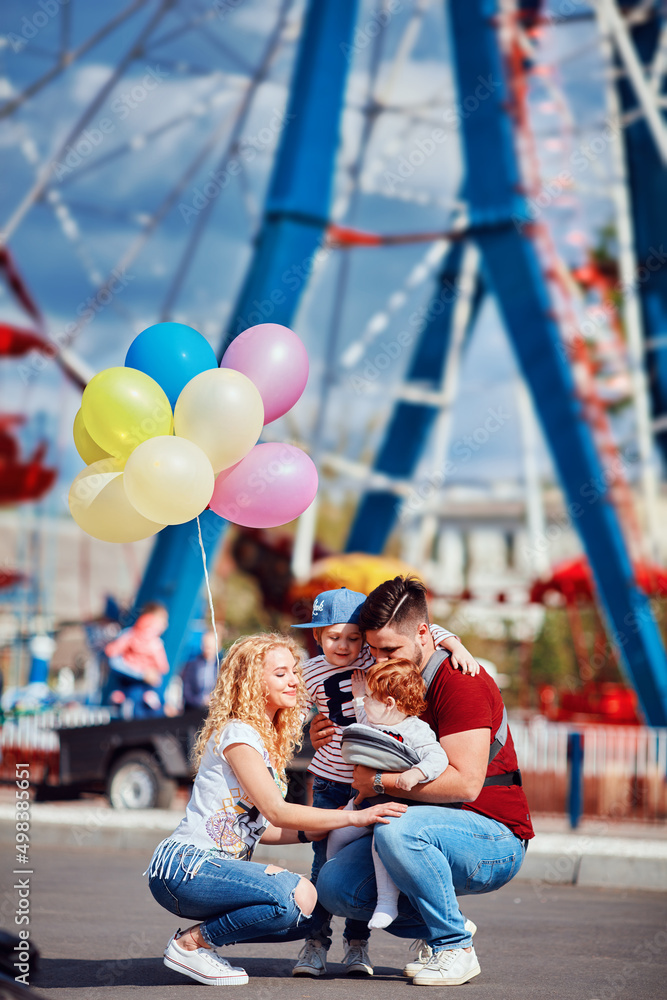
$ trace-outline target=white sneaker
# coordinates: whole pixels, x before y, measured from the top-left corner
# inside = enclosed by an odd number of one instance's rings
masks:
[[[369,957],[367,940],[348,940],[344,938],[344,942],[345,950],[342,964],[346,966],[346,974],[351,975],[351,974],[372,976],[374,971]]]
[[[314,977],[318,977],[325,974],[327,970],[326,965],[327,950],[323,944],[317,940],[311,939],[307,939],[299,953],[297,962],[292,970],[292,975],[297,976],[304,975]]]
[[[412,979],[413,984],[419,986],[430,986],[461,985],[480,974],[481,970],[474,949],[469,952],[459,948],[451,950],[444,950],[433,953],[429,963],[420,970]]]
[[[228,961],[222,958],[213,951],[205,948],[187,951],[176,944],[175,939],[179,932],[177,931],[168,944],[164,952],[164,964],[168,967],[206,985],[222,986],[243,985],[248,983],[248,976],[243,968],[232,967]]]
[[[403,970],[403,975],[411,979],[428,964],[433,954],[432,949],[425,940],[416,940],[410,947],[418,952],[415,960],[407,963]],[[477,930],[476,924],[468,918],[465,919],[465,930],[473,937]]]

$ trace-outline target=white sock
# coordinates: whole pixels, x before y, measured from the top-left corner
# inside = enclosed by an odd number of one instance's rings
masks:
[[[376,908],[368,924],[369,929],[383,929],[389,926],[396,918],[398,914],[398,909],[396,905],[391,903],[385,904],[378,901]]]
[[[390,877],[377,852],[373,840],[372,851],[378,897],[376,907],[368,925],[372,929],[380,929],[388,927],[398,915],[398,904],[399,890]]]
[[[328,833],[327,842],[327,861],[334,857],[342,848],[353,841],[371,833],[371,829],[367,828],[358,828],[350,826],[333,830]],[[352,811],[354,808],[354,797],[345,805],[345,811]]]

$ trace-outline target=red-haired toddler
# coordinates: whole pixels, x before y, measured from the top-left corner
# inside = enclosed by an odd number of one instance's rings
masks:
[[[420,758],[418,764],[402,772],[396,780],[397,787],[410,791],[416,784],[432,781],[444,771],[448,764],[448,758],[432,729],[418,717],[426,710],[425,685],[419,669],[410,660],[396,658],[377,662],[365,672],[355,669],[352,679],[352,691],[357,722],[372,726],[414,750]],[[377,853],[373,844],[372,852],[377,886],[377,904],[369,924],[369,928],[386,928],[398,915],[398,891]],[[327,859],[333,857],[342,847],[369,831],[353,828],[345,828],[328,833]],[[344,808],[354,809],[354,798]]]

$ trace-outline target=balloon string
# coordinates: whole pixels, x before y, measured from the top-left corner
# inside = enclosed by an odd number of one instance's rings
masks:
[[[218,637],[216,625],[215,614],[207,567],[206,556],[203,543],[199,516],[197,514],[198,538],[202,557],[205,580],[211,617],[211,622],[215,637],[216,659],[217,667],[219,672],[220,666],[220,661],[218,643]]]

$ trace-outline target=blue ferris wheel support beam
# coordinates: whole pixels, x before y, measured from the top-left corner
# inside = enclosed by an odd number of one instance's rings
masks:
[[[624,114],[640,112],[636,120],[628,122],[622,130],[622,140],[625,145],[637,264],[635,289],[628,293],[639,295],[645,339],[646,367],[656,428],[656,440],[663,457],[667,461],[667,257],[664,244],[667,227],[667,173],[645,117],[641,112],[635,90],[626,74],[619,73],[615,82]],[[628,25],[628,30],[640,62],[648,69],[656,55],[666,20],[657,7],[651,16],[637,24]],[[665,95],[665,74],[660,70],[656,97]]]
[[[585,420],[572,375],[550,307],[549,292],[535,247],[522,225],[514,223],[527,217],[509,112],[496,21],[499,12],[496,0],[468,0],[447,4],[459,101],[470,112],[461,124],[465,163],[464,199],[468,202],[471,228],[481,252],[484,278],[497,300],[520,365],[530,389],[568,501],[568,513],[577,528],[589,558],[606,616],[609,637],[620,651],[626,672],[635,688],[648,724],[667,725],[667,657],[647,598],[637,587],[621,528],[589,426]],[[481,79],[494,81],[494,88],[485,100],[472,99]]]
[[[311,0],[306,16],[288,102],[286,122],[273,171],[253,259],[220,350],[220,358],[229,343],[247,327],[264,322],[291,325],[327,224],[332,184],[349,63],[348,56],[356,20],[357,0]],[[166,604],[171,622],[163,638],[172,670],[179,664],[179,654],[190,622],[196,610],[204,577],[196,521],[164,528],[157,538],[135,601],[134,614],[150,599]],[[209,510],[200,517],[206,560],[212,563],[226,528],[226,522]]]
[[[432,393],[437,392],[441,385],[452,333],[457,291],[464,247],[464,241],[457,241],[449,250],[440,273],[437,287],[426,312],[428,318],[421,333],[405,378],[406,383],[414,382]],[[438,408],[430,402],[399,401],[396,405],[380,448],[373,465],[373,472],[397,480],[410,480],[427,443],[438,413]],[[362,498],[346,543],[346,552],[361,551],[376,554],[382,553],[397,519],[401,501],[396,492],[390,489],[371,489]],[[477,280],[467,330],[473,328],[481,296],[481,285]],[[436,457],[445,460],[445,455]]]

